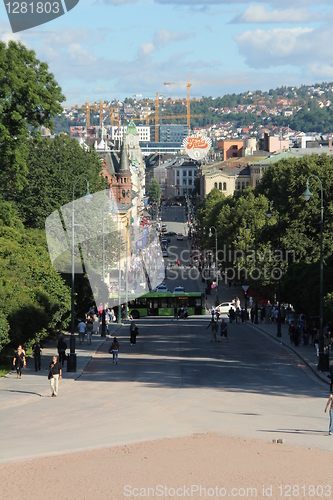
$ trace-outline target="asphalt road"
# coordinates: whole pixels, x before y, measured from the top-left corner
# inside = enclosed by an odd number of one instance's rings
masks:
[[[154,318],[137,320],[140,332],[135,346],[130,346],[128,325],[123,326],[118,335],[120,342],[119,364],[114,366],[108,350],[112,339],[103,343],[78,380],[66,379],[66,372],[57,398],[51,398],[47,377],[39,374],[17,380],[0,379],[1,402],[0,407],[0,462],[92,449],[160,438],[181,436],[212,431],[227,435],[268,440],[283,438],[287,444],[333,450],[333,440],[327,436],[328,416],[324,411],[328,387],[313,376],[300,360],[281,345],[271,341],[249,324],[228,325],[229,342],[211,343],[212,333],[208,327],[210,316],[178,320]],[[235,291],[224,288],[222,300],[232,299]],[[185,287],[202,287],[201,280],[193,281]]]

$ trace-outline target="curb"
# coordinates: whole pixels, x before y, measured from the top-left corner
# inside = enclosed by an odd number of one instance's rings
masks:
[[[327,376],[325,376],[323,372],[320,372],[314,368],[313,364],[303,356],[300,352],[296,350],[291,346],[287,344],[282,340],[281,339],[274,336],[259,326],[251,323],[247,324],[265,334],[271,339],[282,345],[286,348],[293,352],[298,358],[302,360],[305,364],[317,378],[321,381],[326,383],[330,386],[330,378],[329,380]]]

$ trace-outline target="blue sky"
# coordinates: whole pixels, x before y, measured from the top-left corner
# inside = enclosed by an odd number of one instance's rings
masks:
[[[14,35],[11,30],[3,3],[0,12],[0,36],[2,41],[19,40],[35,52],[40,60],[47,62],[69,103],[83,104],[89,95],[89,102],[127,98],[139,93],[149,98],[155,95],[186,97],[186,85],[166,87],[163,82],[186,82],[188,73],[193,84],[191,91],[192,97],[215,96],[257,89],[266,90],[283,85],[313,84],[333,80],[333,5],[327,0],[278,0],[250,2],[239,0],[81,0],[79,4],[65,15],[46,24]],[[227,79],[248,80],[252,81],[220,83]]]

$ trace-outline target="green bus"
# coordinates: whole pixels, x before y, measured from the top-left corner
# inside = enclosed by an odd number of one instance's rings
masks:
[[[128,310],[134,320],[147,316],[174,316],[174,308],[176,307],[178,311],[182,306],[187,307],[188,315],[205,315],[205,297],[204,293],[198,292],[177,293],[165,292],[150,292],[139,297],[133,298],[129,295],[128,300]]]

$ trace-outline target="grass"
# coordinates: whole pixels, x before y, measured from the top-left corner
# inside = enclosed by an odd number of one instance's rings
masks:
[[[12,365],[8,364],[9,365],[5,364],[0,366],[0,378],[6,376],[12,369]]]

